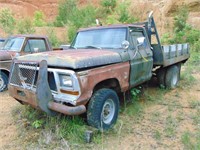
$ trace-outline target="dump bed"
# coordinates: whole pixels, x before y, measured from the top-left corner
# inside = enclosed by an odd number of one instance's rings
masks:
[[[162,65],[164,67],[180,62],[182,62],[186,61],[189,57],[189,44],[185,43],[186,44],[179,44],[167,45],[163,45],[160,50],[160,47],[156,44],[157,45],[152,45],[153,49],[153,53],[154,65]]]

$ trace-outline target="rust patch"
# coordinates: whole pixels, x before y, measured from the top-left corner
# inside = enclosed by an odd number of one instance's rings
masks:
[[[77,105],[84,104],[86,104],[91,97],[92,96],[94,87],[99,83],[108,79],[116,79],[119,83],[121,91],[122,92],[128,90],[129,86],[129,82],[130,66],[129,62],[123,62],[125,63],[120,63],[107,66],[93,69],[87,71],[87,76],[86,73],[86,71],[77,73],[78,78],[80,83],[81,91],[82,95],[80,97],[77,101]],[[78,75],[80,74],[84,74],[86,75],[81,76]]]
[[[35,108],[38,108],[37,98],[35,93],[31,91],[26,89],[22,89],[21,87],[18,87],[10,85],[8,86],[9,90],[9,95],[10,95],[17,100],[19,100],[26,104],[28,104]]]
[[[49,101],[48,106],[50,109],[55,111],[58,112],[62,113],[66,115],[79,115],[85,112],[86,112],[86,107],[83,105],[72,107],[61,104],[54,102],[50,102]]]
[[[105,50],[84,49],[83,49],[79,50],[75,50],[57,51],[40,53],[29,55],[23,56],[18,59],[20,60],[39,61],[45,60],[47,61],[49,66],[53,66],[58,67],[58,63],[59,65],[59,67],[66,67],[76,69],[85,68],[110,64],[117,63],[121,62],[122,60],[119,54],[116,52]]]

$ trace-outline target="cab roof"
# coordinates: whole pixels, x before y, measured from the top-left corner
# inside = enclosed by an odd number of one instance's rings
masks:
[[[121,24],[109,25],[101,26],[97,26],[86,28],[82,28],[77,31],[81,31],[94,30],[102,29],[113,28],[121,28],[126,27],[124,28],[129,27],[143,28],[144,26],[144,24],[139,24],[135,23],[137,24]]]
[[[41,35],[25,34],[20,34],[16,35],[9,36],[11,37],[19,37],[32,38],[47,38],[47,36]]]

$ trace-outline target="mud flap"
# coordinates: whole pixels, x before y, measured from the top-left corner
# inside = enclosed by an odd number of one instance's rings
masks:
[[[48,114],[48,115],[55,116],[57,113],[56,112],[49,109],[48,107],[48,103],[51,101],[53,101],[53,97],[51,91],[51,90],[48,83],[48,79],[47,72],[48,74],[47,67],[47,61],[43,60],[39,63],[39,72],[37,82],[36,90],[36,94],[38,102],[38,104],[41,110],[42,110]]]

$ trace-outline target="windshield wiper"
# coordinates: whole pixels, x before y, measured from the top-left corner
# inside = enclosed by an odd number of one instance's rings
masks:
[[[100,47],[90,45],[88,46],[83,47],[86,48],[92,48],[99,49],[103,49]]]

